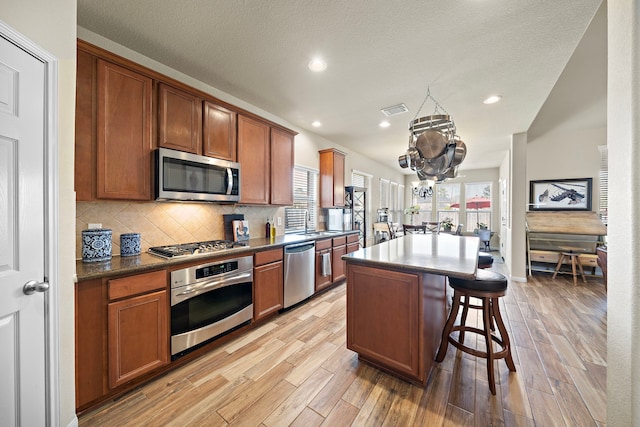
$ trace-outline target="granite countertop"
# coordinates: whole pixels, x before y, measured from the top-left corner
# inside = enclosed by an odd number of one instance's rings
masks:
[[[460,236],[444,234],[411,234],[380,243],[342,256],[348,263],[367,265],[374,267],[390,268],[404,271],[430,273],[468,279],[474,279],[477,271],[477,260],[480,242],[478,237],[472,236]]]
[[[142,253],[137,256],[122,257],[118,256],[113,256],[110,261],[100,262],[84,262],[80,259],[76,261],[76,273],[78,282],[88,280],[121,275],[142,273],[151,270],[164,268],[175,265],[190,263],[196,261],[206,261],[223,257],[247,255],[259,251],[282,247],[288,244],[309,241],[320,240],[359,232],[356,230],[340,232],[319,232],[315,234],[289,234],[278,236],[273,239],[265,238],[253,238],[247,241],[245,246],[212,253],[182,257],[174,259],[166,259],[147,253]]]

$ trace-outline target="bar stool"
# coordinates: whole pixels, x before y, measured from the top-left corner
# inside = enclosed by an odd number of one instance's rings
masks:
[[[454,290],[453,305],[443,331],[441,343],[436,358],[437,363],[443,361],[450,343],[460,350],[471,355],[487,359],[487,370],[490,390],[492,394],[496,395],[493,360],[504,359],[510,371],[515,372],[516,370],[512,357],[509,337],[501,316],[499,306],[499,298],[506,295],[507,285],[507,279],[501,274],[485,270],[478,270],[475,279],[464,279],[449,277],[449,284]],[[464,325],[469,306],[469,297],[479,298],[482,302],[483,320],[483,329]],[[464,345],[464,339],[465,331],[482,335],[485,339],[486,351],[480,351],[474,348]],[[461,303],[464,306],[460,324],[454,326]],[[494,320],[501,337],[491,334],[491,326]],[[494,351],[493,342],[497,342],[500,347],[499,351]],[[457,341],[451,334],[456,331],[459,332]]]
[[[577,286],[577,282],[576,265],[577,264],[579,270],[584,283],[588,283],[587,282],[582,265],[579,259],[580,254],[572,251],[567,252],[562,252],[557,265],[553,274],[552,279],[555,279],[560,269],[565,258],[569,258],[571,263],[573,279],[574,285]]]

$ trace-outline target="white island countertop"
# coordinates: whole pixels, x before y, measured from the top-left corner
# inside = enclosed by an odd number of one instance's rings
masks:
[[[461,236],[445,234],[411,234],[380,243],[342,256],[347,263],[399,270],[436,274],[468,279],[475,279],[477,270],[477,260],[480,241],[478,237],[472,236]]]

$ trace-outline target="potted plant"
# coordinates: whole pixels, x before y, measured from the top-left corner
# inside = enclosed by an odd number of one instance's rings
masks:
[[[480,222],[481,223],[477,223],[478,230],[479,229],[484,229],[484,230],[488,229],[488,225],[484,223]]]
[[[453,219],[449,217],[445,217],[441,222],[441,225],[445,231],[451,231],[454,225],[453,223]]]

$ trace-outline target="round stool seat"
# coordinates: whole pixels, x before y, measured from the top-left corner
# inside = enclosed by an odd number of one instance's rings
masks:
[[[504,275],[494,272],[480,269],[477,272],[475,279],[465,279],[449,277],[449,283],[452,288],[463,291],[490,292],[495,292],[506,291],[507,287],[507,280]]]
[[[478,255],[478,268],[488,268],[492,266],[494,260],[492,255],[489,253],[480,251]]]

